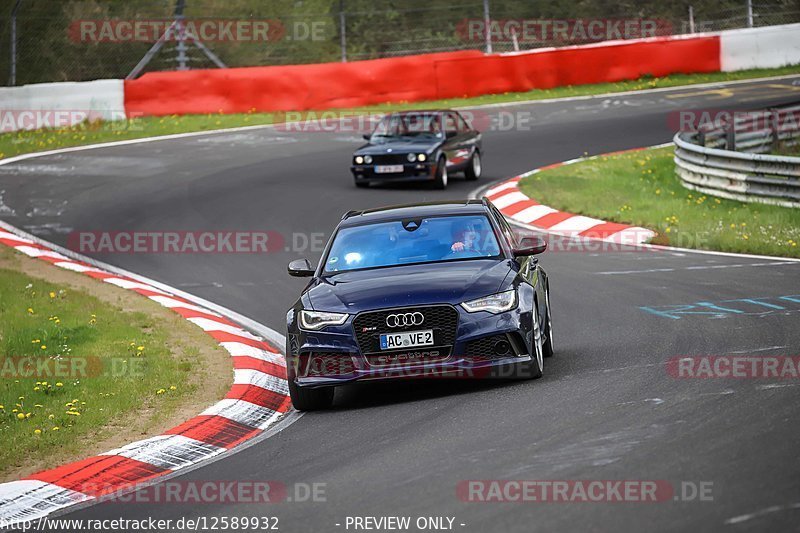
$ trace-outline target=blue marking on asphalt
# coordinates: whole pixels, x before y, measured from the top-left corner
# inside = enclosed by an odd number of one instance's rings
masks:
[[[722,318],[735,315],[769,314],[773,311],[795,311],[799,310],[773,303],[777,300],[796,303],[800,303],[800,295],[785,295],[787,296],[743,298],[724,300],[716,302],[701,301],[690,304],[651,306],[639,306],[641,310],[660,317],[677,320],[683,318],[687,315],[703,315],[715,318]],[[735,304],[745,304],[745,310],[722,304]],[[759,306],[757,310],[748,309],[749,306]],[[766,308],[770,311],[765,311],[759,308]],[[762,300],[773,300],[768,302]]]

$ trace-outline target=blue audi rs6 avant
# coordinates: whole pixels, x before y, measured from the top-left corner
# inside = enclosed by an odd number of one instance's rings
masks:
[[[543,373],[543,359],[554,354],[548,278],[535,257],[546,249],[546,242],[534,236],[518,239],[502,215],[488,199],[413,205],[347,212],[335,230],[316,269],[305,258],[289,263],[289,275],[312,278],[287,316],[287,360],[289,389],[294,406],[302,411],[330,407],[336,386],[357,381],[431,377],[474,377],[539,378]]]

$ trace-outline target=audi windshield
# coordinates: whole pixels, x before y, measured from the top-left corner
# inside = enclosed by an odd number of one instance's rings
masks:
[[[341,228],[335,236],[324,264],[326,273],[332,273],[394,266],[484,258],[500,258],[501,252],[499,244],[489,220],[483,215],[452,216],[384,221],[363,225]]]

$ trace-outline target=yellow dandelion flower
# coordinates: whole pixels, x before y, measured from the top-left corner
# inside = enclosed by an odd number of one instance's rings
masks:
[[[58,426],[54,426],[52,429],[52,431],[59,431],[60,428]]]
[[[53,291],[49,292],[49,297],[52,299],[54,299],[56,296],[55,292],[51,292]]]
[[[47,348],[47,346],[45,345],[41,345],[40,348],[42,350],[46,350]]]
[[[18,413],[17,415],[17,419],[22,420],[26,419],[25,418],[25,415],[22,413]]]
[[[32,308],[28,308],[27,311],[30,314],[34,314],[34,310]]]
[[[39,429],[35,429],[34,432],[34,434],[38,436],[39,435],[41,435],[42,431]]]
[[[61,382],[57,382],[55,386],[58,387],[63,387],[63,383]]]
[[[165,393],[166,392],[165,389],[162,388],[157,391],[156,392],[157,395],[160,395]]]
[[[56,417],[52,414],[51,413],[48,417],[48,419],[52,420]]]
[[[170,392],[171,391],[173,391],[177,390],[177,387],[173,385],[169,387]]]

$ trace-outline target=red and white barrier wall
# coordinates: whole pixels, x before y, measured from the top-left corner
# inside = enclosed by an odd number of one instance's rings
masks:
[[[118,120],[126,118],[125,107],[124,80],[97,80],[86,82],[71,82],[36,84],[17,87],[0,87],[0,132],[49,128],[59,128],[72,126],[87,120]]]
[[[193,114],[297,111],[355,107],[389,102],[422,101],[552,88],[558,86],[613,82],[636,79],[646,75],[663,76],[675,73],[699,73],[777,67],[800,63],[800,24],[793,24],[704,34],[605,42],[589,45],[542,49],[517,53],[487,55],[477,51],[450,52],[355,62],[148,73],[135,80],[105,80],[77,83],[40,84],[13,88],[0,88],[0,131],[31,128],[17,116],[22,112],[62,110],[74,112],[77,120],[87,111],[94,118],[114,119],[129,116],[161,116],[175,114]]]
[[[719,34],[721,47],[720,70],[727,72],[757,68],[773,68],[800,64],[800,24],[785,25],[748,29],[724,31]]]

